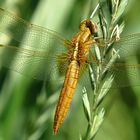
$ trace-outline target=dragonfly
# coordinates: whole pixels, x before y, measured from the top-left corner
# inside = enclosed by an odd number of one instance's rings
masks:
[[[88,73],[87,69],[89,68],[88,65],[93,65],[95,69],[97,65],[103,64],[103,66],[107,66],[107,62],[99,62],[95,55],[93,50],[95,44],[101,50],[105,49],[107,43],[105,43],[103,38],[94,37],[98,30],[97,24],[90,19],[86,19],[80,23],[80,28],[79,32],[74,35],[71,40],[67,40],[57,33],[55,31],[32,24],[13,14],[5,10],[0,8],[0,32],[13,39],[13,43],[20,43],[20,47],[9,45],[0,44],[0,51],[2,50],[7,52],[6,55],[2,55],[2,65],[7,68],[11,69],[23,75],[27,76],[31,76],[36,79],[41,80],[50,80],[57,72],[60,77],[63,77],[63,82],[60,94],[56,108],[54,119],[54,123],[53,128],[54,134],[58,134],[57,133],[67,114],[74,94],[77,86],[80,82],[80,78]],[[129,64],[122,62],[123,59],[130,58],[130,56],[133,56],[132,50],[140,41],[140,33],[135,33],[120,38],[120,40],[115,42],[114,45],[115,50],[119,50],[119,54],[121,57],[112,65],[110,69],[115,73],[117,78],[121,77],[122,81],[117,82],[116,87],[129,86],[130,83],[125,81],[123,78],[127,70],[129,70],[129,76],[135,79],[134,86],[138,86],[140,82],[136,72],[140,70],[140,64]],[[29,67],[28,71],[24,69],[25,64]],[[11,59],[14,59],[14,65],[11,65]],[[90,78],[86,76],[86,80]],[[86,81],[81,82],[86,83]],[[33,42],[37,42],[37,44]]]

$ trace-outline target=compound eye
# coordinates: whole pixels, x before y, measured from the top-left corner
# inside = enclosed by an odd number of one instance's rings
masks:
[[[80,30],[83,31],[88,28],[91,32],[91,34],[94,34],[92,35],[97,34],[97,27],[96,23],[95,23],[89,19],[85,19],[87,20],[82,21],[80,25]]]
[[[92,35],[97,34],[97,29],[98,31],[97,26],[98,25],[94,22],[90,20],[90,23],[88,23],[88,26],[91,32],[91,34],[94,34]]]

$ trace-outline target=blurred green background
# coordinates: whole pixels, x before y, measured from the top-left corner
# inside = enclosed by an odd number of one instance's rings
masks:
[[[67,140],[78,140],[81,133],[82,137],[85,133],[87,124],[82,105],[82,92],[78,88],[80,94],[75,95],[69,112],[67,118],[60,129],[59,133],[55,137],[53,134],[52,128],[54,112],[57,99],[58,99],[59,93],[58,91],[54,91],[51,88],[50,91],[53,91],[51,94],[47,94],[47,90],[44,85],[46,83],[26,78],[18,73],[3,68],[0,63],[0,140]],[[90,0],[58,0],[60,1],[52,0],[0,0],[0,7],[18,15],[24,19],[33,23],[56,31],[60,33],[61,35],[70,39],[74,33],[78,31],[80,21],[88,17],[89,9],[94,9],[98,1],[93,1],[91,6]],[[97,134],[94,140],[139,140],[140,138],[140,87],[131,87],[118,89],[110,92],[107,97],[106,102],[107,106],[107,114],[104,122]],[[123,35],[124,34],[132,33],[136,32],[140,32],[140,17],[139,19],[140,7],[139,9],[140,1],[138,0],[134,0],[129,2],[124,15],[124,19],[126,24]],[[137,56],[137,61],[140,61],[140,56]]]

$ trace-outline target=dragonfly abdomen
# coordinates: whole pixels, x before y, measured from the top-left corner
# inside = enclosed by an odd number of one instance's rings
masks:
[[[78,62],[76,60],[72,60],[67,70],[66,76],[64,82],[63,87],[61,91],[60,95],[56,109],[54,121],[54,125],[53,128],[54,134],[56,134],[65,117],[67,113],[73,96],[75,88],[76,88],[77,83],[79,75],[79,67],[80,69]]]

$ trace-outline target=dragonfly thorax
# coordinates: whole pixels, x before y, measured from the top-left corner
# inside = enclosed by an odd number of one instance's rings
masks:
[[[70,49],[68,53],[69,53],[70,59],[72,62],[74,60],[78,62],[79,66],[85,63],[87,60],[89,52],[89,47],[90,49],[89,45],[86,45],[82,43],[78,42],[76,42],[72,48],[73,49]]]
[[[80,65],[85,63],[87,60],[89,52],[89,49],[91,45],[94,42],[93,35],[96,31],[97,28],[96,27],[95,23],[94,23],[90,20],[83,20],[85,21],[81,22],[80,27],[80,31],[76,34],[73,36],[72,41],[72,45],[70,46],[69,55],[71,60],[77,60]]]

